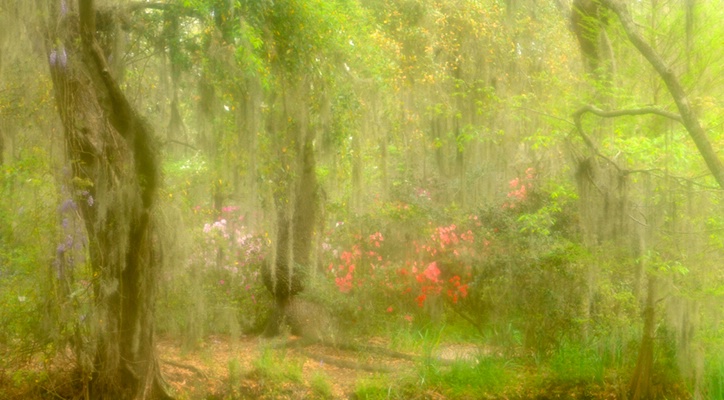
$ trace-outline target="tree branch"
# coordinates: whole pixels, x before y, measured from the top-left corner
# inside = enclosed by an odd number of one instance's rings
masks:
[[[592,105],[587,105],[578,110],[573,114],[574,122],[577,131],[589,149],[597,156],[607,161],[607,162],[615,167],[617,171],[621,172],[621,168],[612,160],[600,152],[595,144],[585,132],[583,128],[581,120],[583,115],[588,112],[592,109],[596,109]]]
[[[661,57],[643,38],[639,33],[633,20],[626,7],[617,0],[600,0],[601,4],[614,12],[618,17],[625,32],[631,42],[655,69],[667,87],[676,104],[680,114],[681,120],[720,187],[724,190],[724,167],[713,148],[699,120],[690,104],[684,89],[672,70]]]
[[[172,139],[167,139],[165,144],[172,143],[184,146],[196,151],[199,151],[199,149],[192,145],[188,143]]]
[[[633,116],[651,114],[657,115],[668,118],[683,124],[682,117],[678,114],[673,113],[654,107],[646,107],[635,109],[630,109],[606,111],[600,109],[592,105],[585,105],[574,113],[574,119],[577,115],[581,115],[588,112],[603,118],[610,118],[622,116]]]
[[[95,29],[95,9],[93,0],[79,0],[79,14],[81,38],[89,47],[94,39]]]
[[[565,123],[571,125],[575,125],[568,120],[563,118],[540,111],[528,107],[520,106],[516,106],[512,108],[528,111],[542,116],[543,116],[547,118],[554,119]]]
[[[681,123],[682,119],[679,115],[653,107],[646,107],[634,109],[630,109],[606,111],[600,109],[592,105],[585,105],[573,113],[574,124],[579,134],[589,148],[599,157],[605,160],[612,165],[621,173],[628,174],[636,172],[649,172],[647,171],[638,171],[621,169],[615,162],[601,153],[595,144],[585,132],[582,125],[582,118],[584,114],[591,113],[602,118],[613,118],[623,116],[633,116],[651,114],[662,116],[676,121]]]
[[[199,18],[200,20],[203,16],[194,10],[184,7],[175,3],[163,3],[157,2],[153,3],[141,2],[135,2],[128,5],[127,10],[129,12],[133,12],[143,10],[173,11],[188,17]]]

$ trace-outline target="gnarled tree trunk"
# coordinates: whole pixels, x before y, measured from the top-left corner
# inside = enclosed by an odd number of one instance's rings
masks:
[[[94,278],[94,310],[90,317],[93,335],[89,349],[92,367],[87,389],[90,398],[138,399],[167,398],[154,348],[154,302],[159,255],[154,250],[152,214],[159,174],[155,145],[150,129],[131,106],[111,74],[104,55],[96,39],[95,7],[92,0],[79,0],[77,15],[64,1],[57,6],[48,28],[49,64],[55,90],[55,97],[63,125],[69,159],[72,163],[75,201],[79,204],[87,231],[90,257]]]

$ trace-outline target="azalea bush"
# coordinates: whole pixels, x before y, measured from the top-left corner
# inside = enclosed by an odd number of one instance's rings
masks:
[[[223,207],[219,216],[213,218],[214,212],[197,205],[194,209],[196,215],[200,217],[197,221],[189,263],[185,268],[172,274],[167,286],[172,293],[167,292],[160,307],[169,307],[171,314],[177,316],[175,321],[164,321],[167,328],[173,331],[182,331],[186,337],[199,340],[207,333],[230,333],[234,334],[259,328],[268,305],[268,296],[262,283],[261,269],[269,243],[267,236],[253,231],[245,222],[239,208],[234,206]]]
[[[353,240],[337,247],[329,243],[335,239],[344,241],[344,230],[333,230],[323,246],[329,259],[326,265],[326,273],[336,292],[352,304],[365,304],[364,310],[372,310],[371,315],[360,315],[362,310],[347,310],[358,319],[378,319],[379,315],[384,315],[388,320],[405,324],[428,320],[432,306],[447,302],[454,304],[468,296],[469,283],[472,277],[472,264],[477,254],[474,249],[477,244],[473,230],[475,221],[472,217],[463,223],[471,227],[463,228],[455,224],[435,226],[431,221],[418,237],[413,239],[408,235],[405,240],[399,240],[399,235],[390,241],[387,235],[379,230],[365,234],[353,233]],[[404,213],[407,205],[397,202],[390,207]]]
[[[459,215],[443,220],[423,207],[428,192],[418,190],[415,203],[409,204],[398,200],[379,206],[379,212],[389,222],[380,229],[366,232],[348,227],[339,222],[327,234],[323,247],[326,274],[338,297],[337,304],[349,304],[343,314],[358,320],[385,320],[393,323],[422,325],[428,322],[452,318],[474,326],[480,335],[501,336],[511,348],[524,345],[534,348],[547,348],[569,332],[580,330],[582,317],[579,306],[586,291],[584,266],[587,253],[573,244],[569,217],[575,204],[571,192],[553,184],[541,185],[533,169],[529,168],[519,177],[512,178],[507,192],[501,194],[500,202],[472,213]],[[378,218],[372,214],[362,226],[369,229]],[[416,226],[416,232],[405,231],[409,225]],[[389,216],[393,212],[399,223]]]

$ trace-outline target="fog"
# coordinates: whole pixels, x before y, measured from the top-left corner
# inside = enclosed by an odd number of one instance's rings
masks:
[[[63,0],[47,3],[0,0],[0,332],[0,398],[126,399],[347,398],[471,398],[712,399],[724,396],[724,337],[721,332],[724,168],[721,163],[724,30],[719,2],[654,0],[625,5],[615,0],[531,1],[416,0],[122,1]]]

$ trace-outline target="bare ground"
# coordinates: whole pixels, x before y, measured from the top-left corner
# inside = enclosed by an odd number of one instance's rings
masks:
[[[327,345],[316,344],[305,346],[293,344],[300,339],[292,338],[287,342],[266,340],[258,337],[248,336],[235,340],[222,336],[212,336],[196,349],[185,352],[178,341],[167,339],[159,340],[157,349],[162,362],[162,369],[169,385],[180,398],[194,399],[235,397],[246,398],[263,398],[269,396],[276,398],[318,398],[324,396],[314,390],[314,377],[323,376],[329,384],[331,398],[340,399],[350,398],[354,392],[356,383],[362,379],[371,379],[380,374],[401,374],[414,368],[414,361],[377,353],[343,350]],[[269,382],[270,378],[259,371],[257,364],[265,349],[273,351],[272,362],[301,366],[301,382]],[[387,344],[381,340],[372,340],[370,344],[382,348]],[[270,386],[282,383],[282,387],[272,390]]]

